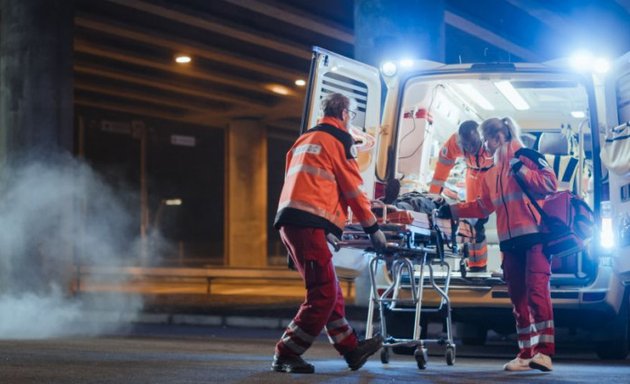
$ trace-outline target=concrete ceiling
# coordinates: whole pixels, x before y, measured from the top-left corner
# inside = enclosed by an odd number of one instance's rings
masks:
[[[268,127],[294,132],[299,126],[305,89],[294,85],[295,79],[307,79],[312,46],[317,45],[353,57],[353,0],[345,0],[78,0],[75,14],[75,103],[80,108],[99,109],[215,127],[225,127],[230,118],[259,117]],[[540,61],[562,56],[582,39],[597,48],[605,41],[614,56],[629,48],[630,2],[624,0],[576,1],[492,0],[447,0],[445,14],[446,62],[489,60],[488,51],[497,51],[499,58],[524,61]],[[174,57],[179,53],[190,55],[193,62],[183,65],[174,63]],[[273,85],[285,86],[288,95],[280,95],[270,90]]]

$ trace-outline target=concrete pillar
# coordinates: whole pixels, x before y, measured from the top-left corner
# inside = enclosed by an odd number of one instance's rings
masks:
[[[263,267],[267,265],[267,148],[266,129],[260,126],[259,121],[254,119],[240,119],[230,122],[227,137],[227,156],[226,191],[227,211],[225,217],[227,266],[234,267]]]
[[[0,0],[0,53],[1,57],[0,66],[0,152],[3,166],[7,160],[11,162],[24,156],[44,158],[53,153],[73,150],[73,16],[73,2],[66,0]]]
[[[445,54],[444,29],[444,0],[395,0],[355,0],[354,10],[355,38],[355,59],[378,67],[382,61],[408,58],[417,59],[426,59],[443,62]]]
[[[23,173],[11,173],[34,161],[38,161],[45,166],[41,169],[53,169],[53,160],[64,160],[62,154],[72,153],[73,147],[73,44],[73,2],[66,0],[0,0],[0,190],[19,188],[30,181],[41,190],[24,190],[10,210],[2,210],[16,216],[15,225],[1,228],[4,233],[12,233],[11,242],[3,241],[2,251],[9,276],[1,276],[6,289],[19,292],[30,291],[49,292],[51,283],[66,284],[72,264],[73,246],[69,239],[74,233],[71,215],[73,202],[66,199],[56,200],[56,184],[46,183],[50,174],[41,174],[37,180]],[[40,217],[34,218],[22,204],[32,208],[37,201],[50,201]],[[59,172],[60,183],[72,183]]]

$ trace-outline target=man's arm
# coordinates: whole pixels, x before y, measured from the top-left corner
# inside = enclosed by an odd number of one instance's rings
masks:
[[[446,141],[440,150],[433,177],[429,187],[429,193],[440,194],[450,173],[455,164],[456,158],[463,156],[463,153],[457,142],[457,134],[454,134]]]

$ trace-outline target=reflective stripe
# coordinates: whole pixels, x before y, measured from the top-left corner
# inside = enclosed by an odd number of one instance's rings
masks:
[[[343,194],[345,198],[350,199],[355,199],[365,193],[359,188],[352,191],[342,191]]]
[[[455,163],[455,160],[446,159],[440,156],[438,159],[438,162],[444,165],[451,165]]]
[[[474,251],[476,251],[483,250],[487,248],[487,246],[485,242],[480,242],[482,243],[470,243],[470,249]]]
[[[331,344],[338,344],[340,343],[346,338],[353,333],[353,330],[350,328],[345,331],[341,333],[334,335],[330,335],[332,334],[328,333],[328,337]]]
[[[300,164],[301,165],[296,165],[288,169],[286,176],[291,176],[299,172],[303,172],[312,175],[323,178],[330,181],[336,181],[335,176],[331,173],[323,169],[308,165]]]
[[[543,335],[540,335],[539,342],[542,343],[555,343],[555,339],[554,335],[545,334],[541,334]]]
[[[343,228],[345,224],[345,219],[333,215],[326,211],[325,209],[317,207],[313,205],[303,201],[290,200],[280,204],[278,210],[279,211],[285,208],[293,208],[301,210],[324,218],[332,223],[339,228]]]
[[[531,333],[544,330],[545,329],[554,328],[554,321],[552,320],[549,320],[540,322],[537,323],[529,325],[531,326],[521,328],[517,328],[517,333],[520,334],[524,334]]]
[[[360,224],[361,226],[366,228],[371,226],[375,224],[377,221],[375,217],[371,217],[366,220],[368,221],[361,221]]]
[[[496,206],[501,206],[503,202],[508,203],[515,201],[519,201],[524,199],[524,195],[521,191],[517,191],[515,192],[510,194],[502,195],[502,197],[498,197],[497,199],[493,200],[493,204]]]
[[[430,184],[433,185],[441,187],[443,187],[445,183],[444,181],[440,180],[433,179]]]
[[[347,322],[346,318],[340,318],[340,319],[333,321],[332,321],[325,325],[327,330],[331,330],[336,328],[340,328],[343,326],[349,325],[348,320]]]
[[[538,345],[539,341],[539,336],[537,335],[532,337],[528,340],[518,340],[518,344],[519,348],[530,348],[534,346]]]
[[[533,336],[528,340],[518,340],[518,344],[519,348],[529,348],[533,347],[537,345],[541,342],[546,343],[554,343],[555,341],[554,335],[542,334],[544,335],[539,335]]]
[[[284,336],[281,340],[285,345],[295,353],[300,355],[304,353],[305,352],[307,348],[301,346],[297,344],[293,341],[291,339],[289,336]]]
[[[293,155],[295,156],[299,155],[303,153],[307,153],[315,155],[319,155],[321,152],[322,146],[317,144],[304,144],[299,146],[298,146],[293,149]]]
[[[307,333],[303,330],[300,328],[292,321],[287,327],[288,330],[293,333],[299,338],[304,341],[310,344],[314,342],[315,338],[315,337]]]

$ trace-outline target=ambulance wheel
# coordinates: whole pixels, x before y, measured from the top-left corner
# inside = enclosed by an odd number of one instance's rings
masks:
[[[447,365],[450,366],[454,365],[456,356],[455,351],[455,346],[453,345],[448,345],[446,349],[446,355],[445,353],[446,361]]]
[[[380,357],[381,362],[384,364],[388,364],[389,362],[389,348],[385,347],[384,346],[381,350]]]
[[[428,360],[428,350],[422,346],[418,346],[415,351],[414,353],[414,357],[417,363],[418,369],[422,370],[426,369],[426,365]]]

